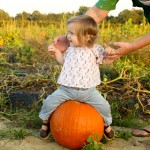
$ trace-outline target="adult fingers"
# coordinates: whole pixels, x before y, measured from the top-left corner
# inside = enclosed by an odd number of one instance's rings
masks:
[[[121,43],[122,42],[111,42],[110,45],[115,46],[119,48]]]
[[[110,53],[112,54],[107,54],[105,57],[105,58],[115,60],[119,58],[121,56],[119,55],[114,54]]]
[[[108,46],[108,44],[104,43],[104,48],[107,48]]]

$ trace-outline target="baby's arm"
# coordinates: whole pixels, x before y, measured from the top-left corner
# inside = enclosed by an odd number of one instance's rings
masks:
[[[48,47],[48,51],[54,54],[52,55],[55,56],[56,59],[62,66],[64,62],[63,56],[63,53],[53,45],[49,45]]]

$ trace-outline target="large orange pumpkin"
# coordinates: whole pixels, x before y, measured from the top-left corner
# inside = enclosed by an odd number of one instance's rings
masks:
[[[100,140],[102,137],[104,130],[104,123],[103,119],[96,109],[91,106],[88,104],[78,102],[73,100],[70,100],[63,103],[59,106],[57,108],[52,114],[50,120],[50,124],[51,132],[55,140],[61,145],[68,148],[73,149],[79,149],[83,147],[86,143],[87,139],[90,135],[97,134],[99,138],[98,140]]]

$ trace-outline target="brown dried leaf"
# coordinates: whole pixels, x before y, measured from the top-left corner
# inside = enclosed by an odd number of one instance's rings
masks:
[[[144,111],[145,114],[149,114],[150,116],[150,110],[148,110]]]
[[[149,105],[150,107],[150,99],[147,100],[147,105]]]

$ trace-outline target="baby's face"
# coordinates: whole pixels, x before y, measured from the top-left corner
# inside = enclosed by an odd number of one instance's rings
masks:
[[[75,24],[74,23],[70,23],[69,25],[68,23],[67,29],[68,27],[67,37],[69,42],[71,46],[79,46],[79,43],[77,35],[76,35],[74,30],[75,26]]]

